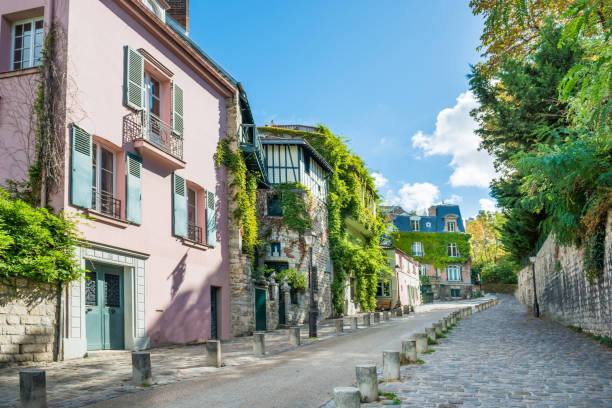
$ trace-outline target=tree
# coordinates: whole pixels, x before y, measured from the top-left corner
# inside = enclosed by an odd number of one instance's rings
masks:
[[[505,221],[505,218],[502,213],[498,212],[480,211],[476,218],[466,222],[466,232],[471,235],[470,242],[472,246],[473,258],[473,265],[477,266],[495,262],[507,253],[503,248],[500,241],[501,233],[500,231]]]

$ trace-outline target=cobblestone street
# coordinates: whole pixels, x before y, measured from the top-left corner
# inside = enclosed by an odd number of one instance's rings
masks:
[[[379,391],[395,393],[403,406],[410,407],[604,407],[612,407],[612,352],[598,343],[546,319],[540,320],[532,318],[515,298],[507,295],[500,295],[500,304],[463,320],[437,345],[432,346],[435,352],[420,356],[424,361],[423,365],[401,367],[402,382],[380,383]],[[365,407],[382,406],[378,403],[361,405]]]

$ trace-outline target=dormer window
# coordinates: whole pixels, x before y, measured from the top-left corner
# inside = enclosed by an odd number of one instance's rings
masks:
[[[456,232],[457,228],[457,225],[455,220],[448,220],[446,223],[447,228],[446,228],[448,232]]]
[[[420,231],[420,221],[417,219],[412,219],[411,222],[411,230],[414,231]]]

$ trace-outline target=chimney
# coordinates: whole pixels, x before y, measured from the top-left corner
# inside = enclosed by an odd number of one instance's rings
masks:
[[[170,15],[173,19],[183,27],[188,35],[189,31],[189,0],[166,0],[167,4],[169,5],[169,9],[166,10],[166,13]]]
[[[431,216],[436,216],[436,211],[437,207],[435,206],[431,206],[428,210],[428,215]]]

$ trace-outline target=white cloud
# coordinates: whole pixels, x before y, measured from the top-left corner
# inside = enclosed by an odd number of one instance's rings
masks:
[[[423,148],[426,156],[435,155],[452,155],[450,165],[454,170],[449,181],[453,187],[464,186],[488,187],[490,181],[495,175],[492,158],[484,151],[478,151],[480,139],[474,132],[477,127],[475,120],[469,115],[470,111],[479,105],[471,90],[458,96],[456,105],[451,108],[447,108],[440,111],[437,117],[435,130],[432,135],[427,135],[420,131],[412,136],[413,147]]]
[[[426,183],[413,183],[415,184],[405,183],[396,194],[394,191],[389,190],[386,195],[385,205],[400,205],[404,210],[409,211],[416,210],[419,214],[425,211],[439,199],[440,192],[438,187],[430,183],[424,182]]]
[[[388,182],[388,179],[384,177],[382,173],[378,172],[374,172],[370,174],[374,179],[374,184],[376,188],[380,188],[385,186]]]
[[[479,202],[481,210],[492,212],[498,211],[497,210],[496,203],[495,201],[488,198],[483,198],[479,200]]]
[[[463,199],[461,196],[454,194],[450,196],[452,197],[445,200],[444,199],[444,203],[449,204],[454,204],[458,205],[458,204],[462,203]]]

